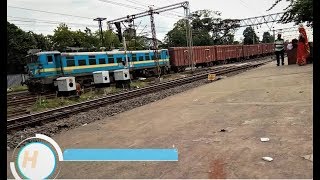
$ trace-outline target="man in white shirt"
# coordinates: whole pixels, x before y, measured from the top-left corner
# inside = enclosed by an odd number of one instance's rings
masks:
[[[278,34],[278,38],[275,41],[275,52],[277,60],[277,66],[281,65],[280,64],[280,55],[281,57],[282,65],[284,65],[284,41],[281,37],[281,34]]]

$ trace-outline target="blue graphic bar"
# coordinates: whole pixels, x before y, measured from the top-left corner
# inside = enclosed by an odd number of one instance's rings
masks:
[[[178,153],[177,149],[66,149],[63,154],[63,157],[64,161],[178,161]]]

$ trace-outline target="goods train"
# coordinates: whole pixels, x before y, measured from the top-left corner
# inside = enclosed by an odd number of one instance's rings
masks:
[[[112,78],[113,76],[113,71],[128,68],[133,76],[152,74],[156,72],[157,65],[155,61],[155,55],[153,50],[143,50],[141,51],[126,51],[128,52],[120,51],[94,52],[82,52],[62,53],[58,51],[53,51],[39,52],[32,55],[31,56],[27,65],[26,70],[30,78],[24,83],[27,85],[30,92],[37,92],[53,91],[56,89],[54,81],[59,77],[72,76],[76,78],[76,82],[85,87],[91,85],[93,81],[93,72],[98,71],[109,71]],[[220,62],[227,62],[235,60],[247,59],[272,54],[274,50],[274,44],[268,44],[244,45],[229,45],[207,46],[192,47],[193,55],[193,62],[195,66],[211,66]],[[157,50],[161,73],[166,73],[172,70],[176,72],[183,70],[190,65],[189,58],[188,48],[184,47],[172,47],[172,48]],[[125,60],[126,55],[128,60]]]

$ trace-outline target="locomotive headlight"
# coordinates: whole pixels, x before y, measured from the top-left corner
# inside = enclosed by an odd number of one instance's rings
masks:
[[[73,85],[73,82],[71,78],[69,81],[69,87],[73,87],[74,83]]]

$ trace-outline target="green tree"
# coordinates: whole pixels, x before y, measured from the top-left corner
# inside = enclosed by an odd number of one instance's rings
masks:
[[[168,46],[173,47],[186,46],[187,43],[186,38],[186,27],[185,20],[180,19],[174,24],[174,28],[168,32],[165,38],[165,42]]]
[[[25,64],[26,62],[25,55],[26,57],[28,49],[33,49],[37,48],[37,42],[32,32],[26,32],[19,28],[13,24],[7,22],[7,38],[8,42],[7,57],[8,59],[7,63],[20,63]]]
[[[75,36],[74,38],[75,33],[73,33],[67,25],[63,23],[64,24],[60,24],[54,31],[54,35],[52,37],[53,45],[55,49],[62,51],[64,51],[66,47],[77,47],[77,42],[79,41],[78,39],[76,43]]]
[[[263,35],[262,43],[272,43],[274,41],[274,37],[269,34],[271,33],[267,32],[264,32]]]
[[[48,51],[49,50],[51,49],[52,45],[50,41],[50,38],[46,36],[45,36],[42,34],[38,34],[31,32],[30,32],[34,38],[36,42],[36,48]]]
[[[54,35],[52,36],[52,40],[55,48],[62,51],[67,47],[79,47],[87,49],[97,49],[101,47],[111,48],[114,47],[119,47],[120,43],[117,37],[111,30],[103,31],[103,44],[101,44],[100,36],[100,32],[98,31],[92,33],[91,29],[87,28],[83,31],[79,30],[75,31],[71,31],[67,25],[65,24],[60,24],[54,31]]]
[[[259,43],[259,39],[256,34],[253,28],[251,27],[247,27],[243,32],[244,39],[243,40],[243,44],[254,44]]]
[[[193,36],[193,45],[198,46],[218,44],[232,44],[234,39],[234,34],[237,27],[239,27],[239,20],[225,19],[220,19],[221,13],[217,11],[201,10],[191,13],[191,25]],[[185,46],[187,41],[186,40],[186,21],[182,19],[175,24],[173,29],[167,33],[165,39],[165,43],[169,46]]]
[[[280,22],[286,23],[291,22],[295,22],[295,24],[304,23],[302,22],[307,22],[307,25],[312,26],[313,26],[313,0],[287,0],[285,1],[290,1],[290,5],[286,8],[284,9],[285,11],[284,15],[281,17]],[[284,1],[282,0],[276,0],[274,4],[268,9],[268,11],[274,8],[279,2]]]
[[[106,47],[108,49],[116,48],[121,46],[121,44],[119,40],[117,35],[112,31],[110,30],[105,30],[107,31],[103,31],[104,42],[103,47]],[[96,33],[96,35],[100,34],[98,30]],[[99,40],[100,42],[100,39]]]

